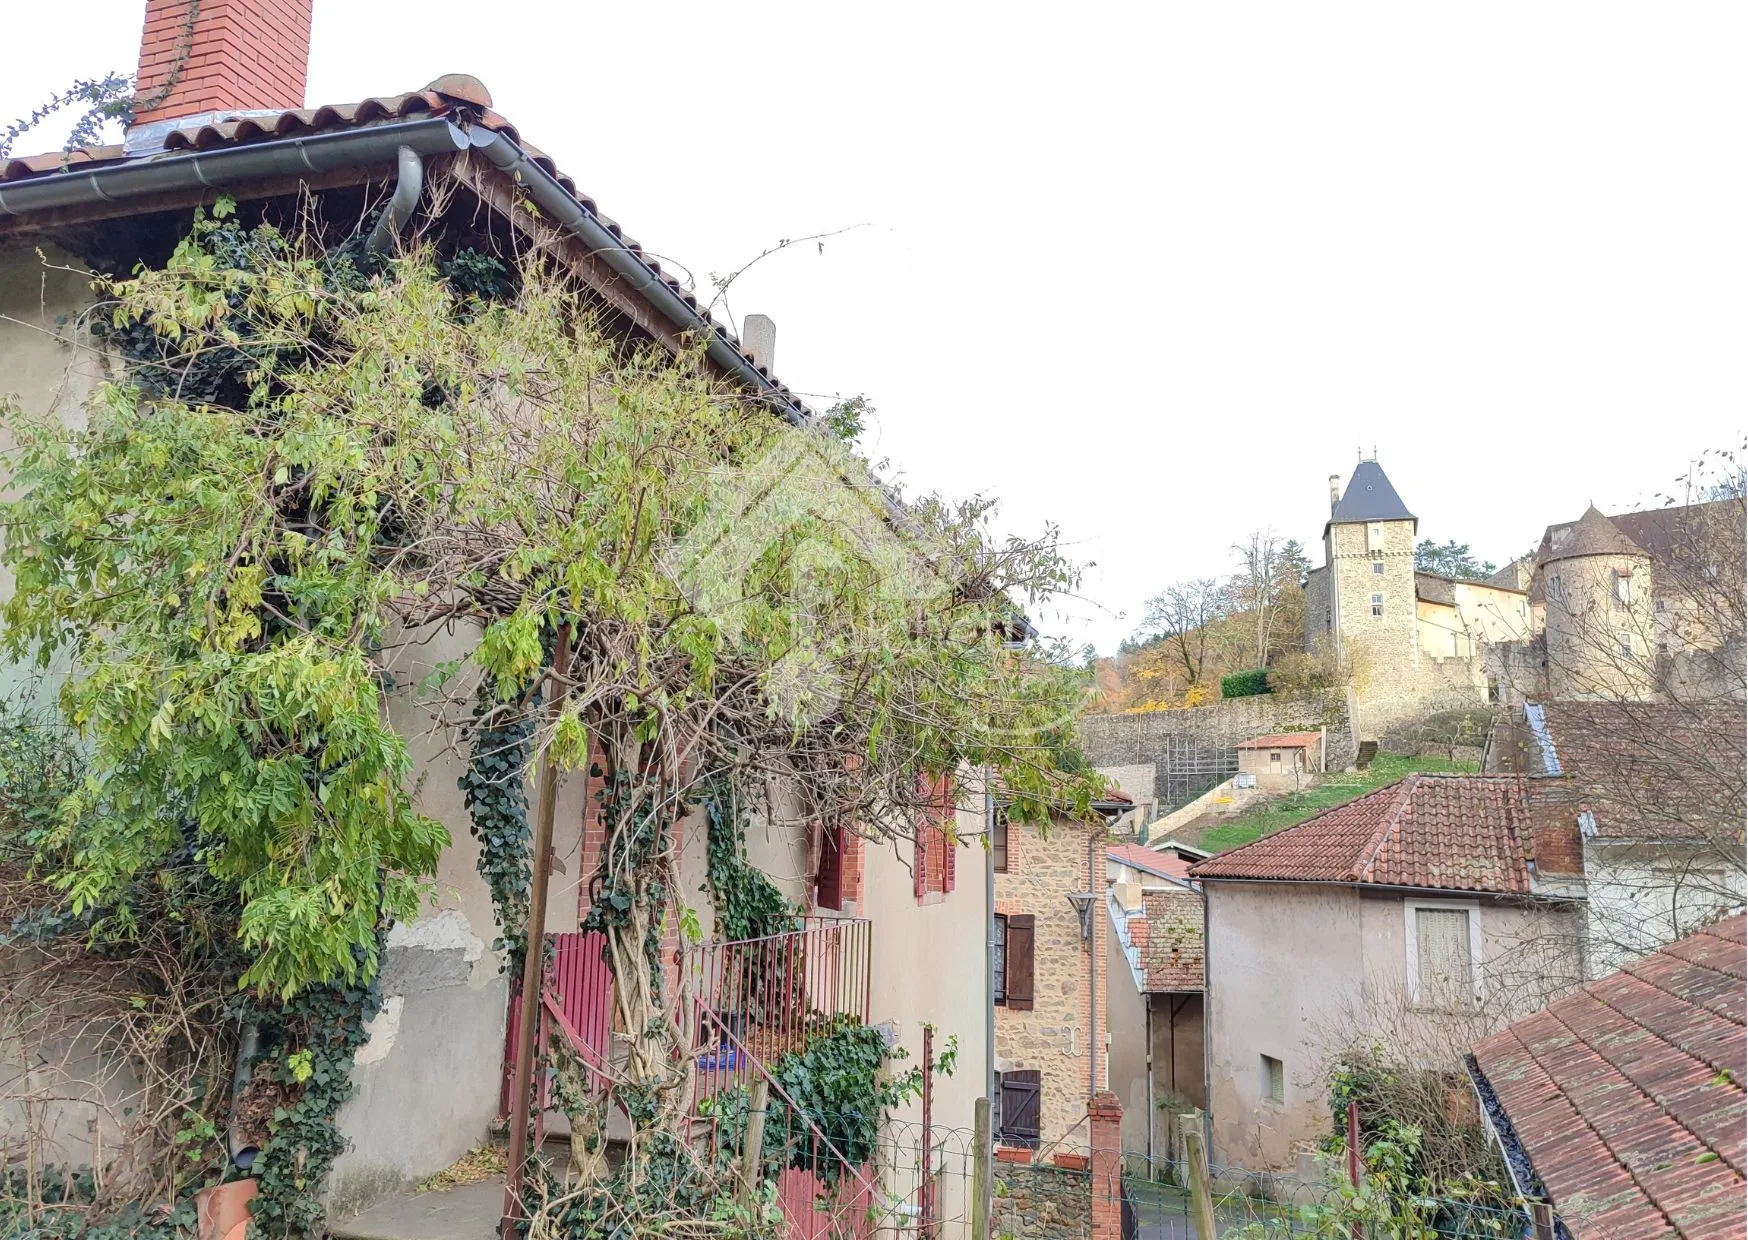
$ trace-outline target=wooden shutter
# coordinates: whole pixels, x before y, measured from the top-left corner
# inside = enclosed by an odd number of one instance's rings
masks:
[[[820,859],[817,873],[815,903],[817,907],[838,910],[843,907],[843,865],[844,849],[843,828],[839,826],[827,826],[822,829]]]
[[[1000,1076],[1001,1094],[1001,1118],[1000,1139],[1005,1145],[1037,1146],[1041,1132],[1041,1074],[1038,1070],[1005,1072]]]
[[[1416,908],[1415,912],[1420,1000],[1421,1006],[1443,1010],[1459,1010],[1471,1007],[1473,998],[1473,976],[1468,911],[1461,909]]]
[[[1034,916],[1026,914],[1010,914],[1007,918],[1006,1004],[1010,1009],[1029,1010],[1033,1008],[1034,986]]]

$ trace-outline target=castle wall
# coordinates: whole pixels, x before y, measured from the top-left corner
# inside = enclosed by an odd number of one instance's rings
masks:
[[[1545,568],[1547,673],[1550,695],[1560,699],[1606,698],[1635,700],[1650,697],[1655,691],[1656,636],[1649,561],[1643,556],[1615,554],[1576,557],[1553,562]],[[1623,603],[1617,593],[1617,580],[1629,582],[1629,599]]]

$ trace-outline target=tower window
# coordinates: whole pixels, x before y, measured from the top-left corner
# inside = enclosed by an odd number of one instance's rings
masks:
[[[1614,591],[1616,601],[1619,605],[1626,606],[1631,605],[1631,578],[1629,574],[1618,572],[1615,576],[1615,587]]]
[[[1630,632],[1624,631],[1618,634],[1620,655],[1625,658],[1632,658],[1634,653],[1633,636]]]
[[[1380,521],[1368,524],[1368,549],[1375,551],[1381,550],[1383,539],[1383,525]]]
[[[1372,572],[1376,575],[1382,575],[1385,571],[1385,565],[1381,558],[1375,558],[1372,561]]]
[[[1383,616],[1384,612],[1384,594],[1380,592],[1371,593],[1370,599],[1371,605],[1371,613],[1374,618],[1379,618]]]

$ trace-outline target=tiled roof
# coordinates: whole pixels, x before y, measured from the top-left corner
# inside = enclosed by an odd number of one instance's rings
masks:
[[[1455,607],[1455,579],[1416,570],[1414,577],[1416,598],[1428,602]]]
[[[1141,845],[1133,844],[1123,844],[1110,847],[1107,851],[1108,857],[1136,869],[1157,875],[1187,881],[1189,876],[1189,865],[1174,853],[1156,851]]]
[[[1135,940],[1143,965],[1146,989],[1150,992],[1203,990],[1205,958],[1203,907],[1200,894],[1185,889],[1163,890],[1143,892],[1144,933]],[[1135,924],[1131,921],[1130,933],[1135,937]]]
[[[1526,752],[1531,772],[1571,776],[1594,817],[1596,836],[1606,839],[1742,839],[1744,766],[1748,759],[1748,729],[1741,706],[1733,704],[1590,701],[1552,701],[1539,706],[1543,728]],[[1537,707],[1525,707],[1533,727]],[[1556,765],[1547,766],[1549,750]]]
[[[1376,461],[1360,461],[1357,466],[1344,493],[1332,512],[1329,523],[1341,523],[1415,519],[1409,511]]]
[[[1289,827],[1190,867],[1194,879],[1241,879],[1332,882],[1508,894],[1529,894],[1532,886],[1525,861],[1529,816],[1527,780],[1519,775],[1414,775]]]
[[[1744,917],[1738,914],[1596,982],[1475,1045],[1474,1066],[1504,1113],[1506,1144],[1522,1149],[1574,1240],[1626,1237],[1680,1237],[1691,1240],[1744,1237],[1745,1079],[1748,1075],[1744,988],[1748,973]]]
[[[1599,555],[1644,557],[1647,553],[1622,531],[1616,523],[1591,505],[1577,522],[1555,537],[1542,559],[1546,562],[1570,558]]]
[[[1320,732],[1298,732],[1294,733],[1270,734],[1248,739],[1237,744],[1237,749],[1259,749],[1304,747],[1318,743],[1321,738]]]
[[[437,79],[424,90],[369,98],[353,103],[242,114],[171,130],[164,139],[164,154],[127,157],[122,146],[100,146],[0,160],[0,183],[87,172],[96,168],[235,145],[428,116],[447,116],[466,129],[476,125],[508,137],[598,220],[618,241],[700,316],[710,318],[707,308],[680,279],[662,269],[658,261],[608,217],[542,152],[522,138],[516,126],[491,108],[491,96],[482,83],[468,75],[456,74]],[[717,333],[750,362],[752,358],[729,330],[713,322]],[[785,398],[796,399],[788,387],[761,368],[760,372]]]

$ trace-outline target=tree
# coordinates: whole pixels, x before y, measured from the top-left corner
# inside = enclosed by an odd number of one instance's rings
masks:
[[[1236,610],[1249,613],[1254,640],[1250,653],[1251,666],[1258,668],[1266,667],[1272,642],[1282,582],[1281,547],[1271,529],[1252,531],[1245,543],[1235,544],[1232,549],[1239,559],[1240,571],[1232,580],[1231,588]]]
[[[1160,594],[1148,600],[1142,630],[1163,639],[1183,669],[1189,688],[1202,684],[1207,661],[1211,624],[1224,615],[1222,592],[1217,581],[1211,577],[1176,582]]]
[[[1460,544],[1451,539],[1441,546],[1426,538],[1417,544],[1415,551],[1415,567],[1417,571],[1466,580],[1482,580],[1496,572],[1496,566],[1490,561],[1476,562],[1467,543]]]
[[[1077,580],[1054,537],[996,539],[987,501],[899,500],[833,435],[790,425],[709,377],[699,352],[675,358],[607,334],[563,275],[536,258],[497,272],[485,293],[457,278],[461,257],[417,252],[371,274],[304,239],[202,218],[165,267],[106,284],[111,343],[130,363],[127,381],[105,385],[75,429],[6,411],[19,446],[16,497],[0,508],[16,591],[3,609],[10,655],[80,668],[60,689],[62,714],[82,731],[87,770],[37,844],[35,859],[68,913],[124,936],[139,912],[137,879],[165,868],[191,835],[197,862],[234,893],[250,989],[288,997],[338,978],[374,977],[381,928],[414,913],[449,834],[412,807],[409,749],[385,709],[392,694],[419,703],[432,731],[458,745],[487,728],[522,723],[541,775],[598,763],[606,785],[596,924],[608,941],[619,1027],[636,1031],[613,1082],[641,1127],[679,1134],[691,1040],[681,997],[662,986],[661,927],[687,922],[673,851],[678,821],[723,780],[750,806],[780,785],[801,816],[885,840],[909,838],[933,801],[932,777],[980,768],[1000,779],[1016,818],[1087,812],[1103,781],[1057,769],[1085,684],[1015,636],[1014,614]],[[440,628],[472,636],[471,652],[415,687],[398,670]]]

